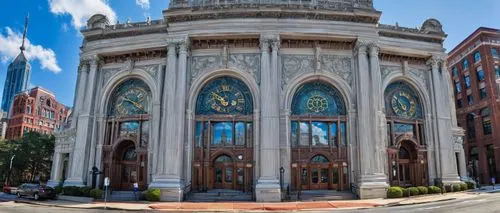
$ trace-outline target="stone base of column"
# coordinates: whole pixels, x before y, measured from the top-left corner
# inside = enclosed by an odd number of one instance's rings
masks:
[[[63,186],[73,186],[82,187],[86,186],[86,183],[80,178],[70,178],[65,180]]]
[[[180,202],[184,200],[184,190],[185,186],[184,181],[178,178],[154,178],[152,182],[149,184],[148,188],[160,189],[160,201],[173,202]]]
[[[59,185],[61,182],[60,180],[51,180],[53,179],[49,180],[48,179],[47,186],[53,187],[53,188]]]
[[[460,183],[462,182],[458,176],[456,175],[448,175],[441,178],[443,185],[451,185],[455,184]]]
[[[387,190],[390,186],[387,182],[387,177],[383,174],[376,174],[374,175],[365,175],[361,177],[361,179],[357,192],[361,200],[362,199],[382,198],[386,198],[387,194]]]
[[[259,202],[281,202],[281,189],[278,180],[262,180],[262,179],[257,182],[255,189],[256,201]]]

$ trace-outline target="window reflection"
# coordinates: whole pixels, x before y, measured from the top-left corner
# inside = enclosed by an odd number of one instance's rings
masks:
[[[341,146],[346,146],[346,136],[347,138],[346,131],[346,124],[345,122],[341,122],[340,125],[341,142]]]
[[[235,124],[235,144],[238,145],[244,145],[245,143],[245,123],[241,122],[239,122]]]
[[[332,146],[337,147],[338,145],[338,130],[337,123],[334,123],[330,124],[330,139]]]
[[[246,140],[247,147],[251,147],[252,146],[253,136],[253,124],[251,123],[247,123],[247,129],[246,127],[247,135],[246,134],[247,142]]]
[[[213,137],[212,144],[217,145],[231,145],[232,143],[233,134],[232,127],[232,123],[228,122],[221,122],[217,123],[213,123]]]
[[[305,122],[300,122],[300,133],[299,144],[302,146],[308,146],[309,144],[309,136],[310,128],[309,123]]]
[[[197,122],[196,125],[196,145],[197,147],[201,147],[202,145],[202,139],[203,127],[203,123],[201,122]]]
[[[291,142],[292,146],[297,146],[298,144],[298,122],[294,121],[292,122],[291,123]]]
[[[326,123],[320,122],[312,122],[312,142],[313,146],[328,146],[328,126]]]

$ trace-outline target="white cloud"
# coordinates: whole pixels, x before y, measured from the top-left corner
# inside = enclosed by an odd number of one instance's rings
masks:
[[[26,57],[30,60],[37,60],[41,63],[41,68],[48,70],[54,73],[58,73],[62,71],[58,64],[55,53],[52,49],[46,48],[40,45],[35,45],[31,43],[28,39],[26,39],[25,46],[26,49],[25,52]],[[6,33],[0,33],[0,60],[5,63],[14,59],[20,52],[19,48],[22,42],[22,34],[18,32],[14,32],[9,26],[5,28]]]
[[[150,1],[148,0],[136,0],[136,4],[142,8],[142,9],[147,10],[149,9],[150,5]]]
[[[107,0],[48,0],[49,6],[51,12],[57,15],[67,15],[69,14],[72,18],[72,24],[75,28],[79,29],[84,26],[86,26],[86,22],[92,15],[97,14],[102,14],[107,16],[111,24],[116,23],[116,14],[109,4]]]

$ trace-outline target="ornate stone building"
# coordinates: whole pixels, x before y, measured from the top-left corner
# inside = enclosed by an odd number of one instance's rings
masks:
[[[103,172],[98,182],[101,186],[105,177],[110,177],[113,190],[128,190],[136,180],[141,188],[162,188],[162,200],[177,201],[186,193],[219,189],[227,189],[251,192],[257,201],[281,201],[280,176],[284,187],[289,186],[291,190],[325,190],[352,191],[362,198],[384,197],[390,185],[428,185],[437,182],[452,183],[460,181],[457,166],[465,168],[462,144],[462,130],[457,127],[449,75],[445,67],[443,41],[446,36],[437,20],[429,19],[418,29],[378,24],[381,12],[374,10],[372,0],[254,1],[199,1],[173,0],[161,20],[111,25],[103,15],[95,15],[89,20],[87,29],[82,31],[84,38],[72,122],[58,140],[51,183],[61,182],[63,156],[69,156],[69,170],[64,185],[91,185],[90,172],[94,166]],[[460,154],[457,162],[455,152]]]

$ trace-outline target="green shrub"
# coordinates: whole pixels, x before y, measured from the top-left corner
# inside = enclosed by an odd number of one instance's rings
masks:
[[[409,187],[408,190],[409,190],[410,196],[414,196],[419,195],[419,191],[417,187]]]
[[[417,189],[419,190],[419,194],[424,195],[424,194],[428,194],[428,190],[427,187],[423,186],[418,186]]]
[[[410,195],[409,189],[407,188],[402,188],[403,196],[404,197],[409,197]]]
[[[94,198],[95,199],[100,199],[102,198],[104,193],[103,190],[99,189],[91,189],[89,192],[90,197]]]
[[[401,187],[390,187],[387,192],[387,197],[390,198],[399,198],[403,197],[403,191]]]
[[[439,187],[435,186],[429,186],[428,188],[428,192],[431,194],[437,194],[441,193],[441,189]]]
[[[79,191],[78,187],[72,186],[66,186],[64,187],[63,188],[63,193],[64,195],[73,196],[77,196],[78,193],[79,195]]]
[[[453,192],[457,192],[462,190],[460,189],[462,189],[460,184],[454,184],[453,187]]]
[[[88,186],[84,187],[79,188],[79,189],[81,196],[88,197],[90,197],[90,192],[92,188],[90,187],[86,187]]]
[[[468,189],[468,185],[465,183],[461,183],[459,184],[461,188],[461,191],[464,191]]]
[[[145,194],[145,199],[149,201],[159,201],[160,199],[160,189],[148,189]]]
[[[470,181],[465,182],[466,186],[467,184],[467,189],[475,189],[475,183]]]
[[[55,192],[58,194],[62,193],[63,187],[59,185],[55,187],[54,188]]]

